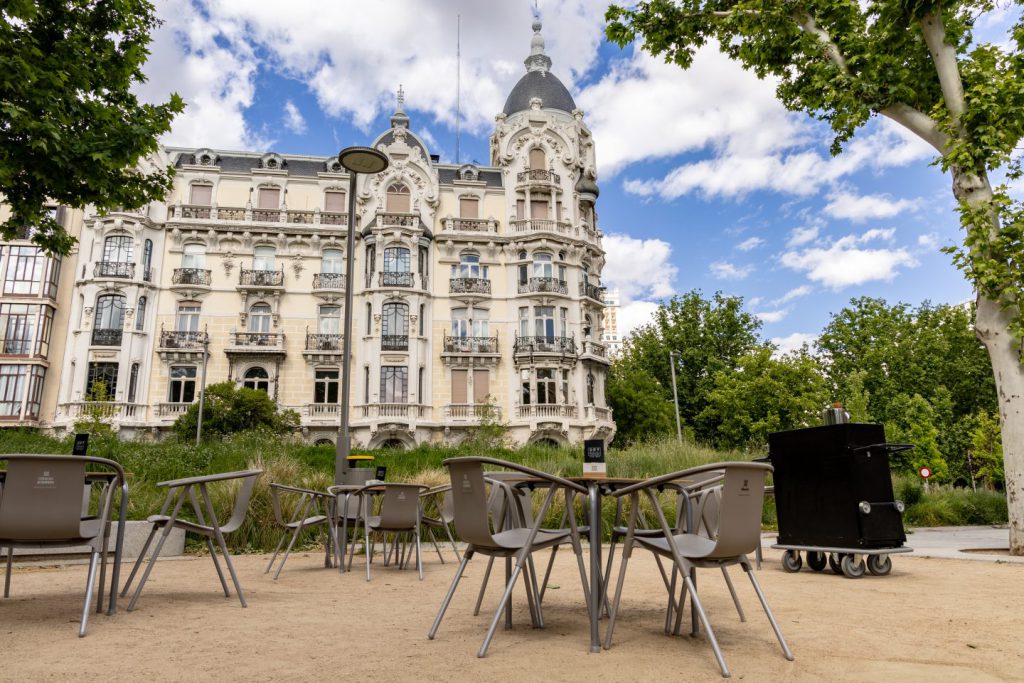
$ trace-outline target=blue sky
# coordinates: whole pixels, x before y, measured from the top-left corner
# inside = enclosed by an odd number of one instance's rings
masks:
[[[644,322],[662,297],[695,289],[741,295],[764,322],[763,335],[786,349],[816,336],[831,316],[855,296],[881,296],[891,301],[960,303],[972,297],[971,289],[939,248],[960,238],[948,181],[930,162],[933,151],[886,120],[871,121],[838,159],[828,156],[829,131],[801,114],[788,113],[773,99],[774,84],[757,80],[710,48],[700,52],[687,73],[631,48],[624,50],[602,41],[604,2],[585,0],[539,2],[552,69],[569,87],[595,135],[601,192],[598,208],[608,256],[604,284],[621,289],[625,307],[620,317],[628,326]],[[326,155],[352,144],[366,144],[386,128],[401,83],[413,128],[444,161],[455,161],[456,25],[461,14],[462,161],[488,162],[488,134],[508,92],[524,71],[522,62],[529,50],[532,3],[405,0],[270,3],[241,0],[159,0],[157,10],[166,23],[156,34],[143,95],[155,99],[177,90],[190,106],[164,141],[168,144]],[[978,39],[1002,41],[1013,10],[1003,10],[977,24]]]

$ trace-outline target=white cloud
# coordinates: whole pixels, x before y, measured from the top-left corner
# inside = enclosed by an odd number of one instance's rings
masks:
[[[872,281],[893,281],[901,267],[915,267],[919,263],[906,249],[864,248],[858,246],[870,241],[891,238],[892,230],[871,230],[861,235],[847,235],[837,240],[828,248],[817,247],[786,252],[779,258],[782,265],[796,271],[805,273],[811,281],[818,282],[834,290],[853,285],[857,285]]]
[[[625,234],[609,234],[604,237],[604,246],[606,253],[606,263],[602,272],[602,280],[607,287],[619,289],[623,306],[638,299],[660,298],[672,295],[675,290],[672,282],[677,273],[677,268],[670,262],[671,244],[659,239],[637,239]]]
[[[755,308],[759,306],[763,301],[763,297],[759,296],[754,296],[747,300],[746,303],[749,308]]]
[[[895,234],[895,229],[891,228],[884,229],[872,228],[856,238],[857,242],[864,243],[876,240],[891,242]]]
[[[778,310],[761,312],[755,314],[762,322],[768,324],[780,322],[788,315],[790,309],[780,309]]]
[[[816,336],[808,333],[795,332],[791,334],[783,337],[777,337],[770,340],[777,348],[775,355],[783,355],[798,350],[805,344],[812,346],[816,340]]]
[[[651,301],[634,301],[620,307],[617,320],[620,338],[624,338],[634,330],[639,327],[652,321],[655,313],[658,308],[658,304]]]
[[[786,246],[793,247],[800,246],[812,241],[819,236],[820,227],[811,225],[813,226],[794,228],[791,232]]]
[[[920,206],[920,202],[916,200],[903,199],[895,200],[888,195],[866,195],[858,196],[842,190],[833,194],[824,209],[826,213],[834,218],[847,219],[857,223],[872,219],[890,218],[905,212],[914,211]]]
[[[765,244],[765,240],[755,236],[747,239],[737,245],[736,248],[741,251],[747,252],[752,250]]]
[[[777,305],[784,304],[809,294],[813,291],[812,287],[805,285],[801,285],[788,291],[781,297],[773,301]]]
[[[926,233],[918,236],[917,241],[918,246],[927,250],[934,250],[938,249],[939,243],[939,239],[937,233]]]
[[[296,105],[291,100],[287,100],[284,106],[284,115],[283,124],[288,130],[297,135],[301,135],[305,133],[307,127],[306,122],[302,114]]]
[[[717,261],[710,264],[709,270],[714,278],[725,280],[741,280],[746,278],[753,270],[753,266],[737,266],[731,263],[723,261]]]

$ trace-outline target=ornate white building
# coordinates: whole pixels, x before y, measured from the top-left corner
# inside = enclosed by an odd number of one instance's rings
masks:
[[[390,158],[386,172],[357,178],[355,273],[344,273],[348,177],[335,158],[170,147],[150,163],[176,166],[175,187],[165,201],[136,212],[85,217],[69,301],[68,339],[54,418],[44,426],[69,430],[87,405],[95,410],[97,381],[107,388],[105,411],[125,436],[162,433],[199,397],[205,346],[207,384],[227,380],[269,393],[278,404],[301,413],[303,434],[311,441],[333,440],[337,432],[341,363],[351,363],[353,439],[362,446],[411,446],[424,442],[457,441],[494,408],[515,442],[566,442],[613,437],[614,425],[604,390],[608,359],[602,336],[604,254],[594,206],[598,195],[593,138],[567,89],[553,73],[537,21],[524,75],[513,89],[490,137],[491,166],[441,164],[412,131],[400,98],[389,128],[371,144]],[[342,359],[341,326],[345,287],[354,287],[353,357]]]

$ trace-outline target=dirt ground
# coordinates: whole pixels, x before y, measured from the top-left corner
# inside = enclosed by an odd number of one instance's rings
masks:
[[[425,553],[425,581],[419,582],[415,572],[374,565],[372,582],[366,583],[363,567],[347,575],[323,568],[322,556],[312,553],[294,554],[277,582],[263,573],[266,556],[241,556],[236,563],[250,606],[243,610],[235,597],[224,599],[208,556],[159,562],[134,612],[126,612],[127,599],[116,616],[93,615],[86,639],[76,637],[86,571],[84,566],[15,570],[11,598],[0,601],[0,680],[310,680],[319,679],[539,681],[720,680],[707,640],[667,636],[662,633],[664,593],[652,556],[639,550],[631,562],[613,649],[589,655],[589,631],[576,565],[571,553],[559,553],[544,607],[547,629],[531,629],[523,591],[516,589],[514,629],[499,630],[485,660],[475,656],[499,595],[497,582],[492,580],[481,616],[471,614],[487,559],[474,558],[434,642],[425,637],[457,565],[441,565],[435,553]],[[749,621],[740,623],[720,575],[702,570],[699,590],[735,679],[831,681],[898,680],[957,681],[1024,680],[1024,615],[1019,608],[1024,566],[1003,563],[894,557],[892,575],[852,580],[827,572],[783,574],[775,551],[769,551],[759,578],[797,660],[784,660],[750,585],[737,567],[732,574]]]

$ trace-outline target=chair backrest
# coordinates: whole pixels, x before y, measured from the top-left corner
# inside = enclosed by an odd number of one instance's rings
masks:
[[[383,485],[384,489],[383,500],[381,504],[379,528],[387,530],[402,530],[413,529],[416,525],[419,516],[420,490],[424,487],[414,484],[388,483]]]
[[[88,535],[83,534],[83,487],[86,481],[86,465],[91,462],[114,466],[120,472],[120,466],[104,459],[69,456],[10,455],[0,456],[0,460],[8,461],[3,493],[0,497],[0,540],[31,541],[54,541],[93,538],[102,526],[91,523]],[[106,510],[101,510],[104,520]]]
[[[772,468],[768,464],[750,462],[752,463],[728,463],[724,465],[724,479],[722,483],[716,545],[709,558],[727,558],[746,554],[755,550],[760,539],[765,477]]]
[[[240,476],[241,484],[238,492],[236,496],[234,505],[230,519],[220,527],[223,534],[230,533],[238,529],[243,523],[247,513],[249,503],[256,481],[262,474],[261,470],[246,471]]]
[[[452,487],[451,491],[454,513],[454,524],[459,537],[464,541],[475,546],[490,547],[495,545],[489,523],[487,486],[484,477],[482,463],[478,461],[468,461],[463,458],[445,463],[449,470]]]

